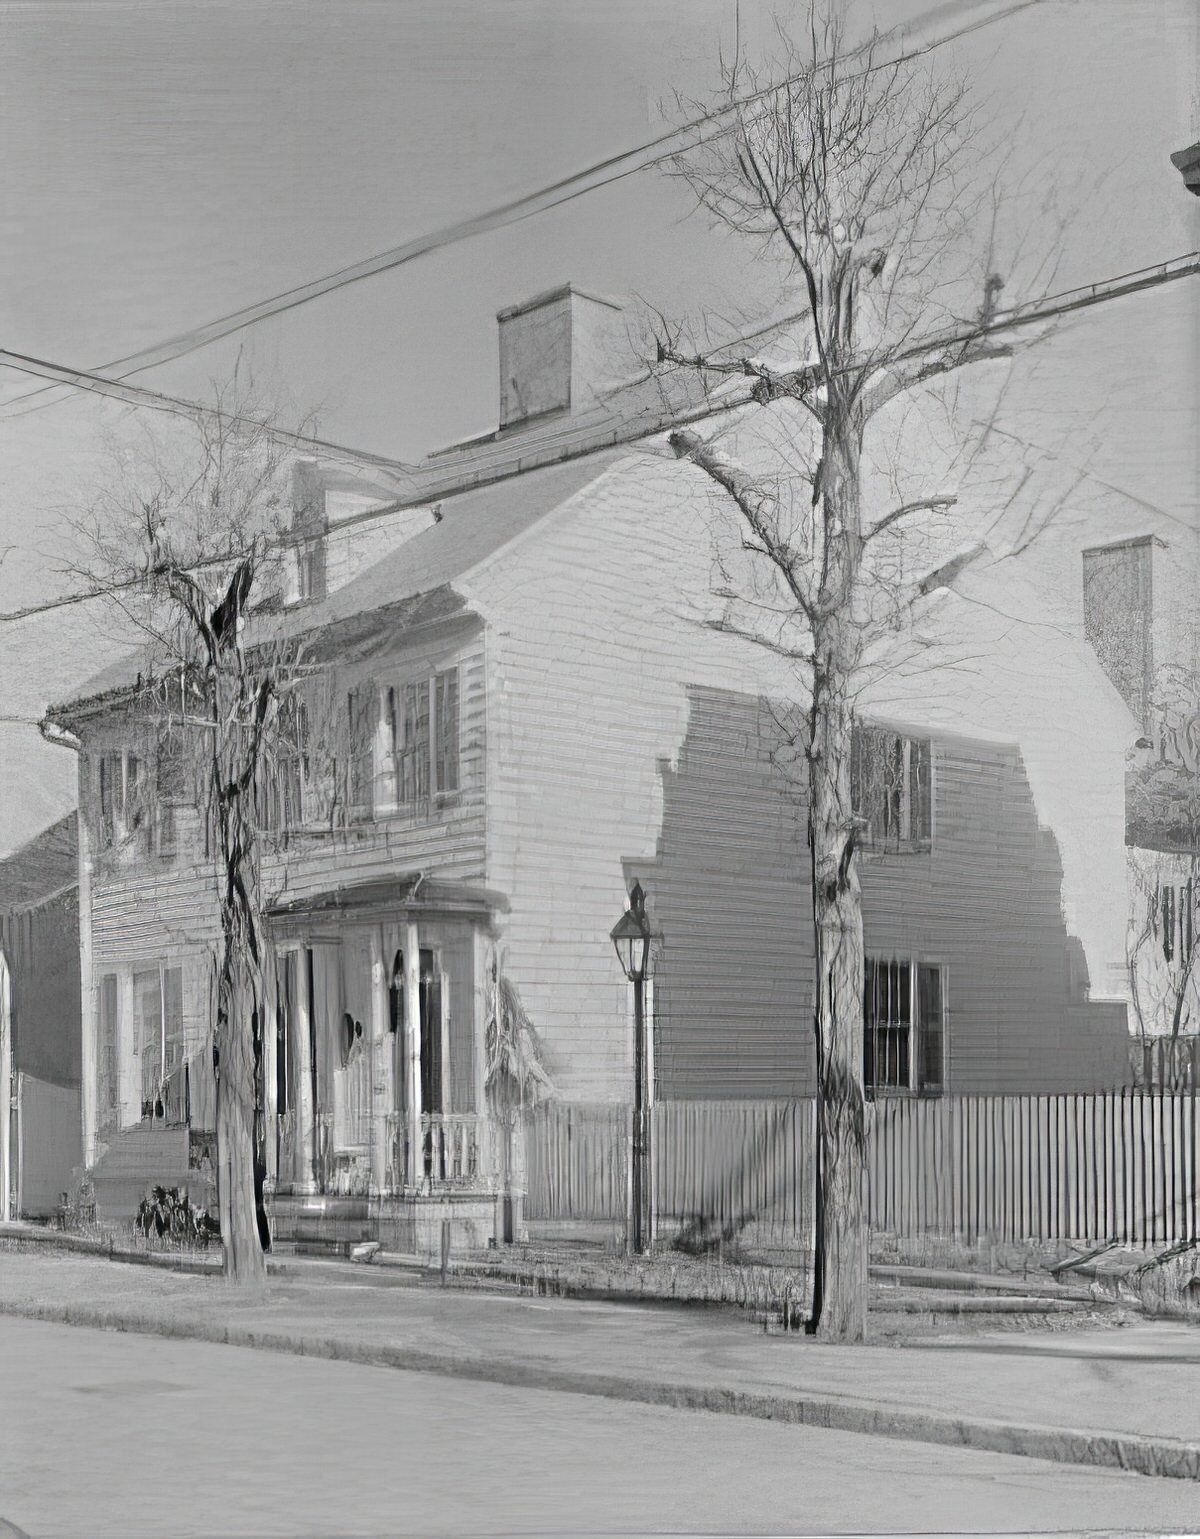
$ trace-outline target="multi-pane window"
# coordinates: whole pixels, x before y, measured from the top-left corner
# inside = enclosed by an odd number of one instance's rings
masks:
[[[97,762],[98,841],[101,848],[110,848],[125,841],[142,827],[144,817],[142,764],[138,756],[125,750],[102,752]]]
[[[174,855],[177,845],[177,809],[187,802],[187,777],[182,734],[178,730],[168,729],[159,735],[155,765],[155,790],[153,823],[149,830],[149,837],[154,852],[163,856]]]
[[[280,832],[303,825],[305,812],[305,788],[310,778],[309,741],[309,719],[306,704],[294,694],[287,694],[281,700],[275,729],[272,735],[260,790],[260,816],[263,829]]]
[[[942,970],[936,965],[908,960],[867,959],[865,967],[864,990],[864,1085],[869,1093],[893,1091],[938,1094],[944,1087],[944,991]]]
[[[373,684],[367,683],[350,691],[348,697],[348,717],[349,741],[347,794],[351,816],[358,818],[371,818],[374,808],[374,789],[375,739],[378,703],[378,693]]]
[[[863,848],[881,851],[928,850],[932,835],[932,769],[930,741],[859,723],[852,736],[851,771],[853,804],[859,824],[859,843]]]
[[[1148,726],[1153,676],[1152,605],[1152,540],[1146,538],[1083,551],[1083,605],[1085,634],[1105,672],[1139,722]]]
[[[451,796],[460,790],[460,723],[458,670],[453,668],[419,679],[379,688],[367,683],[350,692],[348,710],[351,737],[349,799],[355,817],[368,817],[377,812],[417,809],[433,798]]]
[[[435,731],[433,749],[433,787],[436,794],[449,794],[459,790],[459,713],[457,668],[436,674],[433,683],[434,717]]]

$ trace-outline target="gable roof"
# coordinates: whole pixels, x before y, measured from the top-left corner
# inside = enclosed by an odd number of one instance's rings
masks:
[[[608,450],[509,477],[453,496],[443,503],[439,520],[418,533],[321,600],[254,617],[250,629],[249,641],[294,638],[445,590],[458,578],[486,561],[597,478],[628,451]],[[156,656],[152,648],[143,648],[126,655],[87,680],[71,699],[49,709],[48,719],[71,715],[71,708],[121,693],[154,672]]]

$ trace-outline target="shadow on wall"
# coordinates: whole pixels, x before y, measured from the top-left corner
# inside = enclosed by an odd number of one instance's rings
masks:
[[[803,789],[781,759],[778,709],[753,697],[698,687],[690,692],[689,726],[675,769],[663,765],[663,818],[655,861],[626,861],[626,878],[642,880],[660,940],[655,974],[656,1074],[659,1099],[786,1099],[814,1091],[811,881]],[[1082,945],[1065,927],[1062,900],[1063,867],[1053,832],[1041,826],[1018,748],[936,736],[932,743],[932,836],[926,849],[860,857],[867,958],[931,963],[942,969],[946,1014],[945,1089],[965,1093],[1078,1092],[1116,1088],[1128,1082],[1128,1036],[1124,1005],[1088,1001],[1089,979]]]

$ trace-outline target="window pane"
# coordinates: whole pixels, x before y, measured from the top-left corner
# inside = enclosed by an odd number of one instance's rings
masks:
[[[912,1084],[911,1061],[911,968],[908,962],[868,960],[865,966],[864,989],[864,1084],[867,1089],[910,1089]]]
[[[889,731],[856,722],[851,743],[851,773],[853,806],[860,821],[860,840],[866,849],[897,850],[930,841],[931,811],[929,770],[931,749],[928,739],[910,739]]]
[[[457,668],[437,675],[435,690],[436,728],[437,733],[435,754],[436,790],[445,794],[459,789],[459,732],[458,677]]]

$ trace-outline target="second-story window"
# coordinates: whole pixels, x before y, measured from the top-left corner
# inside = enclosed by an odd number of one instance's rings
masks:
[[[126,750],[114,750],[101,753],[97,762],[98,841],[100,848],[107,849],[125,843],[141,830],[144,820],[142,764],[138,756]]]
[[[182,733],[168,728],[159,735],[155,767],[155,790],[153,819],[148,824],[148,838],[152,852],[164,857],[171,857],[177,849],[177,811],[187,801],[187,777],[184,756],[185,747]]]
[[[927,739],[910,738],[896,732],[859,723],[854,728],[851,771],[853,804],[859,823],[859,842],[864,849],[879,851],[928,851],[932,836],[931,742]]]
[[[349,739],[347,796],[350,815],[356,819],[368,819],[373,815],[375,804],[374,792],[376,737],[379,700],[378,691],[373,682],[368,681],[350,691],[347,704]]]
[[[457,667],[378,688],[372,683],[350,691],[349,708],[351,739],[349,800],[354,816],[361,817],[380,812],[417,810],[430,802],[456,795],[461,788],[459,682]]]

